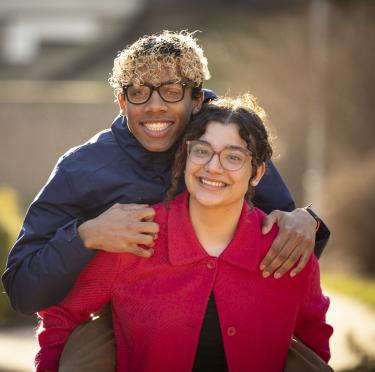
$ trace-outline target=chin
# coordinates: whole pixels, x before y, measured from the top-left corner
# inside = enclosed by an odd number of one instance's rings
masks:
[[[207,207],[220,207],[226,205],[225,200],[220,199],[216,197],[197,196],[196,195],[195,200],[201,205]]]
[[[166,144],[154,144],[146,143],[141,145],[146,149],[151,152],[164,152],[168,150],[172,147],[172,145]]]

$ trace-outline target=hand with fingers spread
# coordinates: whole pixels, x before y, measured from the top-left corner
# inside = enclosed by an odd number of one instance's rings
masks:
[[[78,231],[79,235],[85,246],[89,249],[97,249],[109,252],[123,252],[132,253],[139,256],[147,258],[153,256],[153,248],[154,240],[159,230],[159,225],[153,221],[155,213],[154,209],[146,205],[130,204],[116,204],[94,219],[85,222],[79,226]],[[138,245],[148,246],[150,249],[142,248]]]
[[[270,213],[263,221],[262,234],[267,234],[271,229],[275,222],[279,228],[279,232],[270,249],[260,264],[260,269],[265,278],[273,274],[276,279],[280,278],[287,272],[292,269],[290,276],[294,276],[303,270],[310,257],[313,252],[317,222],[304,208],[298,208],[291,212],[285,212],[277,210]]]

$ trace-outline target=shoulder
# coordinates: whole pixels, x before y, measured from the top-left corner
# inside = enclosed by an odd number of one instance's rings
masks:
[[[61,201],[65,198],[78,200],[82,200],[83,195],[88,196],[99,189],[104,189],[104,186],[113,182],[114,176],[119,173],[118,169],[121,165],[124,154],[117,142],[111,129],[107,129],[98,133],[86,142],[69,150],[60,157],[45,184],[36,197],[35,200],[47,199],[54,202]]]
[[[46,183],[40,192],[38,196],[49,191],[60,194],[67,185],[72,190],[80,194],[89,186],[92,175],[96,173],[100,169],[111,169],[111,163],[118,162],[121,158],[121,151],[115,140],[111,130],[106,130],[99,133],[82,145],[72,148],[60,157],[50,175]]]
[[[155,210],[157,218],[162,219],[166,219],[168,215],[168,214],[178,212],[176,213],[183,212],[181,211],[187,207],[187,206],[189,195],[187,191],[188,190],[186,190],[174,197],[174,199],[170,200],[168,203],[162,202],[155,204],[152,206]]]
[[[108,129],[98,133],[86,142],[70,149],[59,158],[57,166],[69,173],[79,170],[81,172],[85,170],[94,170],[104,166],[109,162],[111,162],[120,150],[111,130]]]
[[[186,189],[185,191],[176,196],[176,197],[167,203],[163,202],[158,203],[152,206],[155,211],[155,216],[154,221],[159,224],[160,231],[158,235],[166,235],[167,233],[169,223],[169,219],[175,221],[178,217],[179,222],[183,221],[187,218],[185,209],[187,204],[188,196]],[[175,227],[174,223],[172,227]]]
[[[69,150],[63,155],[59,159],[55,168],[52,173],[50,180],[56,177],[61,180],[61,176],[65,178],[65,182],[69,183],[71,188],[80,194],[96,193],[101,192],[114,183],[123,181],[119,179],[129,172],[129,167],[125,165],[128,155],[122,150],[111,129],[108,129],[98,133],[85,143]]]
[[[272,244],[276,237],[278,233],[278,227],[275,223],[271,229],[270,232],[266,234],[262,234],[262,227],[264,218],[268,215],[258,208],[254,207],[252,209],[248,209],[247,221],[251,223],[247,225],[247,230],[256,237],[257,245],[258,245],[259,253],[261,257],[265,256]]]
[[[252,211],[254,215],[254,217],[259,225],[260,229],[262,228],[263,222],[267,215],[265,212],[260,209],[256,207],[254,207]],[[265,241],[273,241],[277,235],[279,230],[277,224],[274,224],[271,229],[270,232],[264,235],[262,233],[261,235]]]
[[[163,236],[166,232],[167,228],[168,215],[170,206],[170,203],[167,204],[163,202],[162,202],[155,204],[151,207],[155,210],[155,215],[154,220],[158,225],[159,223],[159,237],[162,233]]]

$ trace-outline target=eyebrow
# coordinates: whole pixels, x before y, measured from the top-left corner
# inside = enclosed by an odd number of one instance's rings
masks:
[[[222,148],[223,149],[231,149],[238,150],[238,149],[246,151],[250,151],[250,150],[241,146],[237,145],[227,145]],[[213,148],[213,147],[211,143],[205,140],[196,140],[198,141],[206,144]]]
[[[145,82],[142,84],[136,84],[138,85],[132,84],[127,85],[129,86],[140,87],[142,86],[155,87],[153,88],[158,87],[162,85],[171,84],[181,83],[185,82],[180,79],[176,79],[172,80],[169,80],[161,82],[159,85],[154,85],[150,83],[146,82]]]

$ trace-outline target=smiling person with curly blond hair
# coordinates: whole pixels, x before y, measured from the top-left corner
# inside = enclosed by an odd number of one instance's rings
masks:
[[[216,97],[212,92],[202,88],[204,81],[209,78],[207,62],[202,49],[192,33],[164,31],[158,34],[143,37],[120,52],[114,61],[114,67],[109,82],[113,88],[121,112],[109,129],[99,133],[86,143],[70,150],[60,158],[48,181],[29,208],[18,240],[10,253],[3,282],[14,309],[24,313],[32,313],[58,303],[66,296],[80,273],[100,251],[128,253],[153,260],[154,246],[160,227],[153,219],[156,211],[147,205],[161,201],[171,181],[171,166],[175,156],[176,145],[193,116],[197,114],[205,103]],[[274,275],[277,279],[290,270],[292,276],[300,272],[310,258],[315,238],[316,221],[304,208],[297,208],[272,162],[268,162],[268,171],[256,190],[254,203],[270,215],[264,219],[263,232],[267,233],[275,222],[279,227],[278,236],[259,268],[265,278]],[[72,347],[68,360],[91,361],[103,354],[112,355],[108,348],[101,354],[100,347],[108,344],[113,348],[113,338],[107,326],[108,338],[97,342],[105,333],[100,329],[98,338],[89,333],[84,342],[85,347]],[[320,252],[326,240],[322,223],[316,239],[316,246]],[[85,370],[82,364],[77,367],[66,367],[68,371]],[[102,316],[99,321],[87,323],[90,327],[100,323]],[[101,370],[97,365],[86,370]],[[185,187],[180,183],[179,192]],[[108,363],[103,370],[109,370]],[[71,355],[78,353],[76,358]]]

